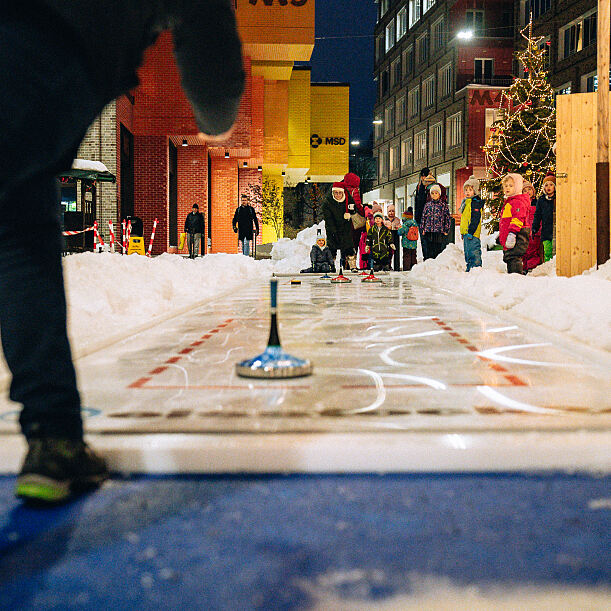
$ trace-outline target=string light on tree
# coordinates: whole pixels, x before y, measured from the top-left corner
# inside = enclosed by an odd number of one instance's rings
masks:
[[[524,70],[525,78],[515,77],[512,85],[501,93],[497,120],[493,123],[491,137],[483,148],[486,159],[487,178],[482,183],[485,196],[485,224],[494,231],[498,229],[498,214],[503,204],[500,180],[504,174],[513,172],[525,175],[538,192],[545,175],[550,171],[555,171],[555,156],[552,148],[556,139],[556,114],[554,100],[554,92],[547,79],[546,63],[547,49],[542,43],[545,37],[532,37],[532,17],[530,23],[520,32],[526,43],[526,48],[514,54]]]

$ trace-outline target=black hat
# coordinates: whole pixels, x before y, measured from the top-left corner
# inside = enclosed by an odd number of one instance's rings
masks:
[[[426,167],[421,170],[420,174],[421,178],[423,176],[428,176],[430,173],[430,169],[427,167]]]
[[[194,208],[199,209],[199,208],[198,204],[193,204],[192,208]]]

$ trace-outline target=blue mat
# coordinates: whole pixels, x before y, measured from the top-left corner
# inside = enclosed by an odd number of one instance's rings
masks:
[[[338,595],[373,600],[408,592],[410,573],[451,579],[455,584],[538,585],[605,585],[611,583],[609,485],[611,478],[556,474],[536,476],[516,474],[413,475],[174,477],[136,477],[112,480],[100,491],[59,509],[37,510],[24,507],[13,496],[14,477],[0,478],[0,609],[90,609],[94,610],[203,609],[304,609],[312,602],[305,583],[335,572],[352,571],[357,577],[338,584]]]

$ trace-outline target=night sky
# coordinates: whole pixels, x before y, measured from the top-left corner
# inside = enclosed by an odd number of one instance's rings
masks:
[[[317,0],[316,5],[316,43],[310,64],[312,68],[312,81],[333,81],[350,83],[350,137],[365,143],[372,133],[373,108],[375,99],[375,88],[373,80],[373,35],[377,12],[377,6],[373,0]],[[354,38],[326,39],[324,37],[340,37],[347,36]]]

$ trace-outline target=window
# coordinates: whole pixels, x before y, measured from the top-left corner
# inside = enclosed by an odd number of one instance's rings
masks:
[[[419,66],[424,63],[428,62],[429,41],[428,32],[418,38],[416,42],[416,66]]]
[[[386,69],[382,72],[381,77],[381,95],[384,96],[388,93],[389,89],[389,71],[390,70]]]
[[[476,58],[474,61],[474,82],[480,84],[492,84],[492,80],[494,72],[494,61],[490,58]]]
[[[383,120],[381,115],[379,114],[375,115],[374,132],[375,140],[378,141],[382,138],[383,132]]]
[[[427,157],[427,134],[426,129],[415,134],[415,163],[426,161]]]
[[[389,150],[380,150],[379,155],[379,180],[388,176],[389,158]]]
[[[394,131],[395,117],[395,108],[394,103],[390,103],[385,109],[385,118],[384,120],[385,134],[388,134]]]
[[[402,140],[401,147],[401,163],[402,167],[409,166],[413,164],[413,139],[411,136]]]
[[[380,8],[379,17],[382,18],[387,12],[389,8],[390,4],[390,0],[380,0]]]
[[[400,57],[392,62],[391,67],[391,87],[395,87],[397,85],[401,83],[401,59]]]
[[[443,17],[434,22],[431,28],[431,34],[433,51],[439,50],[443,48],[445,43],[444,36],[445,21]]]
[[[425,14],[428,10],[434,6],[435,2],[435,0],[423,0],[422,5],[423,3],[422,9],[422,13]]]
[[[385,52],[385,40],[384,33],[380,33],[377,38],[376,43],[376,57],[379,62],[384,56]]]
[[[386,52],[390,51],[395,44],[396,40],[395,39],[395,24],[393,19],[387,24],[385,34],[385,50]]]
[[[555,95],[561,95],[570,94],[571,92],[571,87],[572,83],[568,82],[555,89]]]
[[[414,66],[414,56],[413,47],[411,44],[403,53],[403,76],[406,78],[413,73]]]
[[[400,40],[407,32],[407,9],[404,5],[403,9],[402,7],[397,14],[396,21],[396,41]]]
[[[420,109],[420,97],[419,86],[416,86],[416,88],[411,90],[408,95],[408,114],[410,119],[418,116]]]
[[[420,18],[421,6],[421,0],[409,0],[409,25],[410,29]]]
[[[596,42],[597,32],[597,16],[596,11],[592,11],[560,29],[559,43],[560,47],[559,57],[564,60],[571,55],[579,52]]]
[[[440,96],[442,99],[452,94],[453,87],[452,86],[452,64],[447,64],[439,70],[439,82]]]
[[[395,143],[397,144],[392,145],[390,149],[389,165],[389,169],[390,173],[394,172],[400,168],[400,143]]]
[[[429,138],[431,150],[430,153],[431,156],[437,156],[443,152],[443,126],[442,122],[438,122],[430,127],[430,138]]]
[[[525,19],[524,23],[527,24],[530,20],[530,15],[532,12],[532,17],[535,19],[542,15],[546,12],[551,8],[551,0],[526,0],[525,5]]]
[[[482,35],[484,28],[484,10],[469,10],[465,12],[465,29],[472,31],[474,35]]]
[[[447,130],[446,139],[448,148],[452,148],[461,145],[462,141],[462,117],[461,113],[456,113],[456,114],[449,116],[446,121]]]
[[[423,108],[426,109],[433,107],[435,103],[435,79],[434,74],[423,81],[422,86]]]
[[[403,95],[397,99],[396,106],[396,113],[395,111],[397,125],[404,125],[406,120],[405,107],[405,96]]]

